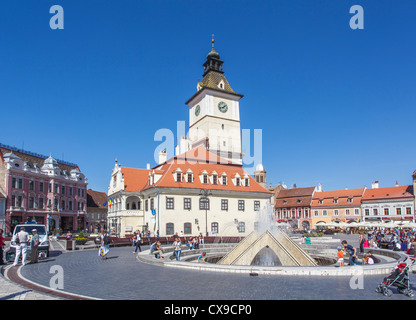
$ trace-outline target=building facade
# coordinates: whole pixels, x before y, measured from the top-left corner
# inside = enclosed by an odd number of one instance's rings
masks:
[[[58,161],[51,156],[47,157],[42,155],[0,144],[0,188],[6,191],[5,232],[12,232],[16,224],[32,221],[46,225],[49,231],[59,228],[65,230],[80,230],[85,229],[86,200],[87,196],[86,192],[87,180],[76,164],[62,161]]]
[[[89,232],[100,232],[105,229],[107,229],[107,217],[108,207],[107,194],[104,192],[95,191],[91,189],[87,189],[87,203],[86,226],[86,230]]]
[[[361,201],[366,188],[360,188],[358,189],[349,189],[329,191],[320,191],[314,193],[311,206],[311,216],[312,228],[314,228],[316,223],[321,222],[357,222],[362,221]]]
[[[245,236],[254,230],[258,212],[270,201],[272,193],[261,186],[243,169],[241,165],[233,164],[223,165],[220,158],[216,163],[206,160],[213,157],[202,145],[193,150],[168,160],[164,163],[151,169],[144,169],[124,168],[117,164],[114,167],[109,189],[109,200],[113,202],[108,214],[109,226],[115,230],[117,234],[123,236],[136,230],[145,231],[149,230],[152,234],[167,236],[182,232],[186,235],[195,235],[200,233],[207,235]]]
[[[284,222],[289,223],[292,227],[300,229],[310,229],[311,225],[311,208],[312,198],[316,189],[315,187],[307,187],[299,188],[295,187],[290,189],[281,189],[279,193],[276,196],[274,205],[276,218],[278,222]]]
[[[415,201],[413,185],[398,186],[379,188],[378,182],[373,183],[371,190],[367,188],[362,199],[362,209],[364,221],[384,221],[388,220],[393,221],[410,220],[414,221],[414,201]]]

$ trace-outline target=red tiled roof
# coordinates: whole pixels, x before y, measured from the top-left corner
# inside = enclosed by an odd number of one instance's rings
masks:
[[[284,189],[280,190],[280,191],[277,197],[278,198],[298,197],[303,196],[312,196],[313,193],[315,189],[315,187],[301,187],[303,188],[298,188]]]
[[[225,190],[232,191],[272,193],[260,185],[243,169],[242,165],[234,164],[223,164],[227,161],[208,151],[202,145],[183,154],[176,156],[157,166],[150,170],[127,168],[121,168],[124,178],[126,191],[135,191],[142,190],[154,187],[167,187],[195,189]],[[205,170],[208,174],[214,171],[218,174],[218,184],[214,185],[209,182],[206,184],[202,183],[198,175]],[[193,182],[189,183],[184,175],[181,182],[177,182],[175,173],[179,168],[185,176],[189,168],[193,173]],[[249,186],[245,187],[244,179],[240,180],[240,186],[235,186],[231,179],[237,173],[243,178],[246,174],[249,178]],[[162,173],[162,177],[153,185],[148,185],[148,174],[154,172]],[[227,176],[227,185],[222,185],[221,176],[225,173]]]
[[[95,191],[91,189],[88,189],[87,192],[87,207],[106,208],[107,208],[107,205],[105,206],[102,205],[107,201],[107,194],[104,192]]]
[[[146,185],[148,181],[149,173],[152,170],[144,169],[140,169],[124,167],[121,167],[121,172],[123,176],[124,180],[124,186],[126,191],[138,191],[143,189]]]
[[[176,156],[166,161],[168,163],[177,160],[178,163],[184,162],[193,163],[197,162],[202,163],[213,163],[228,164],[232,164],[229,160],[222,158],[213,153],[209,152],[203,145],[199,145],[199,146],[184,153]]]
[[[277,196],[275,200],[275,208],[301,207],[310,206],[312,199],[312,195],[316,187],[302,187],[304,188],[281,189]]]
[[[358,189],[350,189],[327,191],[315,192],[312,201],[312,207],[337,207],[356,206],[361,204],[361,201],[365,188],[360,188]],[[349,202],[348,199],[352,199],[352,202]],[[337,203],[334,203],[334,200],[337,200]]]
[[[404,186],[399,186],[380,188],[370,189],[366,189],[366,190],[362,199],[364,201],[376,200],[387,199],[410,198],[414,198],[413,187],[412,185],[408,185]]]

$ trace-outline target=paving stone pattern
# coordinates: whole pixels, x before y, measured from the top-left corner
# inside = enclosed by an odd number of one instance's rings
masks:
[[[376,293],[375,288],[382,280],[383,276],[364,276],[364,289],[350,289],[350,277],[275,276],[264,276],[252,277],[247,274],[236,274],[167,268],[161,266],[142,263],[138,261],[131,247],[111,248],[108,260],[102,260],[98,255],[97,250],[86,250],[62,253],[56,252],[48,259],[33,265],[28,265],[21,269],[22,276],[37,283],[48,286],[52,276],[49,272],[52,265],[61,265],[64,271],[64,291],[103,299],[172,300],[246,300],[315,299],[324,300],[328,299],[353,300],[377,299],[386,300],[409,300],[414,299],[399,294],[393,288],[393,296],[388,298]],[[412,289],[415,290],[416,275],[411,274]],[[142,247],[143,251],[149,247]]]

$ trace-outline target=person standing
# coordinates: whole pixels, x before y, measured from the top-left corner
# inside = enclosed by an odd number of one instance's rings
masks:
[[[0,229],[0,265],[3,265],[4,264],[3,253],[4,240],[3,233],[3,229]]]
[[[173,243],[174,253],[177,261],[180,261],[181,249],[181,242],[179,236],[178,239],[177,237]]]
[[[363,255],[364,251],[364,246],[365,236],[364,232],[360,232],[359,247],[360,245],[360,253],[362,253]]]
[[[136,239],[135,240],[136,242],[134,254],[135,252],[136,254],[137,250],[138,248],[141,253],[142,249],[141,251],[141,245],[140,247],[142,239],[141,238],[140,231],[138,231],[136,235]]]
[[[337,256],[338,260],[337,258],[337,264],[338,262],[339,267],[343,267],[344,265],[344,257],[343,259],[344,255],[342,249],[342,247],[341,246],[337,248],[338,251]]]
[[[38,247],[40,242],[39,241],[39,236],[36,229],[32,229],[32,238],[30,244],[31,244],[31,248],[30,259],[31,263],[37,263],[38,261]]]
[[[20,255],[22,254],[22,266],[26,265],[27,251],[27,245],[29,241],[29,234],[26,232],[24,227],[21,227],[19,232],[17,233],[16,234],[13,241],[16,243],[16,248],[15,259],[13,265],[14,266],[16,266],[19,260]]]

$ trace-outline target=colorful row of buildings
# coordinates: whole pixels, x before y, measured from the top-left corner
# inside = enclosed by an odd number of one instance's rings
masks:
[[[342,190],[322,191],[322,186],[285,189],[280,189],[276,194],[274,200],[274,204],[276,219],[280,222],[290,223],[294,227],[301,229],[314,229],[317,222],[348,222],[375,221],[398,221],[409,220],[414,221],[415,217],[415,197],[414,192],[416,184],[416,171],[412,175],[413,181],[413,185],[409,185],[399,186],[396,182],[396,185],[391,187],[380,187],[378,181],[375,181],[370,188],[344,189]]]
[[[106,227],[114,229],[117,235],[125,236],[139,229],[163,236],[181,233],[188,235],[204,234],[211,235],[245,236],[256,229],[256,220],[259,212],[271,202],[274,206],[275,215],[278,221],[287,222],[300,229],[311,229],[320,221],[414,220],[416,173],[413,174],[413,185],[382,188],[376,182],[369,188],[322,191],[321,186],[288,189],[281,186],[271,191],[266,186],[266,172],[260,161],[253,162],[254,176],[250,175],[243,167],[243,150],[240,123],[240,101],[244,96],[234,91],[224,75],[223,62],[215,49],[213,38],[211,51],[207,55],[203,67],[202,80],[197,82],[196,90],[185,103],[189,113],[189,134],[179,138],[174,155],[168,155],[166,149],[159,152],[159,161],[154,167],[148,165],[144,168],[125,168],[116,161],[109,178],[109,185],[106,193],[87,190],[87,179],[76,164],[63,161],[0,144],[0,226],[10,232],[16,224],[33,220],[47,225],[50,231],[54,229],[96,231]],[[111,206],[105,205],[111,198]]]
[[[97,225],[104,226],[106,219],[106,209],[103,205],[107,196],[103,193],[97,193],[87,189],[87,179],[76,164],[56,159],[51,156],[46,156],[3,144],[0,144],[0,227],[7,233],[11,232],[17,224],[32,222],[46,225],[50,232],[56,229],[65,230],[84,230],[88,228],[88,210],[93,213],[89,227],[96,229]],[[100,210],[100,215],[95,213]],[[104,201],[99,200],[104,197]]]

